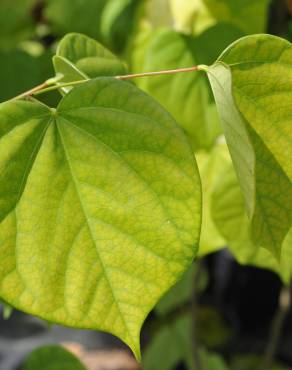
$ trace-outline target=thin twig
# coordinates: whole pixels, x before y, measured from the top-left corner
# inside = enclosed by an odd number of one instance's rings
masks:
[[[29,97],[29,96],[42,94],[47,92],[65,87],[68,87],[76,85],[82,84],[89,81],[85,79],[66,83],[60,83],[53,85],[47,81],[19,95],[12,99],[13,100]],[[148,76],[169,75],[178,73],[191,72],[197,71],[201,69],[200,66],[193,66],[193,67],[174,69],[170,70],[166,70],[151,72],[138,73],[118,76],[113,77],[119,80],[126,80],[134,78],[146,77]]]
[[[280,293],[279,300],[279,305],[277,310],[272,321],[269,338],[268,342],[260,369],[261,370],[270,370],[273,365],[274,359],[280,339],[284,322],[290,307],[291,301],[291,286],[283,286]]]
[[[42,90],[40,90],[34,93],[34,95],[38,95],[49,92],[54,90],[59,89],[66,87],[70,87],[75,85],[79,85],[89,81],[88,79],[82,79],[84,80],[79,80],[66,83],[60,83],[56,85],[49,86]]]
[[[125,80],[129,79],[136,78],[151,76],[167,75],[181,73],[188,72],[192,72],[197,71],[199,70],[198,66],[192,66],[194,67],[183,68],[177,69],[167,70],[152,72],[148,72],[132,74],[127,75],[117,76],[114,78],[121,80]]]
[[[32,95],[34,95],[38,92],[44,89],[48,86],[47,82],[45,82],[41,84],[15,97],[11,100],[15,100],[28,97]]]

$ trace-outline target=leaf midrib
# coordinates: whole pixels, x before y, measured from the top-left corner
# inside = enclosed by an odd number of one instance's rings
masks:
[[[178,234],[178,228],[168,213],[168,212],[164,205],[161,201],[158,194],[135,169],[135,168],[130,165],[129,162],[124,159],[120,154],[120,153],[115,151],[105,143],[98,139],[93,135],[82,128],[78,126],[64,117],[65,116],[61,116],[61,118],[68,122],[68,124],[73,126],[84,134],[88,135],[90,137],[104,146],[114,155],[133,172],[139,181],[140,180],[146,187],[154,196],[156,198],[166,217],[172,224],[179,242],[184,245],[186,243],[183,243],[183,242]]]
[[[170,128],[165,125],[160,123],[160,121],[156,120],[155,121],[152,119],[143,114],[136,112],[132,112],[116,108],[100,106],[96,107],[81,107],[70,109],[60,111],[60,113],[71,113],[74,111],[91,111],[101,110],[110,111],[114,113],[125,114],[127,114],[143,118],[143,120],[148,121],[152,124],[153,124],[153,122],[159,126],[164,133],[165,129],[169,129]],[[174,135],[175,134],[179,133],[180,135],[180,139],[185,138],[182,134],[181,129],[177,130],[178,131],[173,130]],[[180,157],[176,156],[175,159],[176,161],[183,162],[185,161],[185,157]],[[186,173],[181,167],[180,169],[185,176],[191,180],[192,180],[188,173]],[[165,157],[171,161],[176,164],[176,162],[170,157],[164,154],[163,154]],[[63,116],[61,117],[65,119],[72,124],[74,123]],[[170,134],[167,140],[167,145],[168,143],[172,137]],[[87,133],[84,129],[83,129],[79,127],[78,128]],[[157,153],[153,151],[153,153],[159,154]]]
[[[77,181],[74,174],[70,160],[70,156],[68,154],[65,143],[64,139],[61,132],[60,126],[55,119],[55,124],[62,144],[66,160],[69,170],[75,189],[76,193],[78,197],[81,208],[84,215],[89,232],[93,242],[96,247],[96,243],[92,229],[91,223],[87,215],[86,209],[83,203],[82,198],[77,185]],[[96,249],[97,255],[101,264],[104,276],[107,282],[111,292],[112,296],[117,307],[121,318],[126,329],[128,334],[132,340],[134,346],[136,342],[133,337],[130,331],[124,316],[121,309],[110,280],[107,273],[106,268],[99,252],[97,248]]]

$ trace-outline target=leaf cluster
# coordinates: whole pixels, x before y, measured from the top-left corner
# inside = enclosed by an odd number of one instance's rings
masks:
[[[291,121],[292,47],[289,41],[270,35],[252,35],[266,29],[268,1],[186,1],[156,0],[153,13],[153,1],[84,1],[52,0],[44,4],[45,25],[32,15],[33,2],[28,2],[13,16],[35,40],[28,42],[13,22],[7,22],[7,32],[13,34],[14,45],[9,47],[0,39],[2,80],[7,89],[1,91],[1,99],[6,100],[22,90],[47,80],[46,87],[37,94],[53,90],[53,96],[37,98],[28,94],[26,99],[14,99],[1,103],[0,109],[0,297],[12,306],[50,321],[74,327],[98,329],[111,332],[126,342],[140,360],[140,329],[145,319],[161,297],[181,278],[196,256],[201,257],[226,246],[239,262],[272,269],[287,283],[291,280],[292,220],[292,130]],[[158,333],[152,351],[159,351],[166,344],[176,348],[162,368],[169,369],[182,359],[193,367],[189,337],[185,328],[189,326],[190,315],[182,315]],[[197,72],[145,77],[129,82],[116,77],[132,72],[145,72],[191,67],[198,64]],[[169,305],[179,305],[191,294],[188,283],[176,292],[177,303],[160,303],[156,311],[162,316]],[[207,369],[227,368],[221,360],[202,351],[200,355]],[[55,47],[44,48],[44,36],[48,31],[56,38],[68,32]],[[20,67],[22,71],[16,85],[10,84]],[[177,346],[177,336],[187,343],[180,350]],[[37,31],[31,27],[36,23],[42,27]],[[153,370],[152,355],[147,366]],[[0,6],[6,9],[10,5],[4,1]]]

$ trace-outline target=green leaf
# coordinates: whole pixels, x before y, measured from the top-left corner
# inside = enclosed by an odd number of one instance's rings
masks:
[[[209,28],[198,36],[196,38],[198,45],[196,49],[196,53],[198,54],[199,63],[207,64],[207,65],[211,64],[215,62],[222,51],[223,50],[232,43],[245,35],[240,29],[230,24],[222,22],[220,22]]]
[[[231,366],[231,370],[257,370],[259,369],[261,365],[263,360],[261,356],[255,355],[237,355],[232,359]],[[271,370],[290,370],[292,369],[287,367],[279,364],[275,364],[275,365],[271,367]]]
[[[269,269],[279,274],[285,284],[289,284],[292,276],[292,228],[284,240],[280,264],[268,250],[255,245],[250,239],[249,232],[249,224],[245,209],[243,197],[233,166],[227,163],[221,172],[221,177],[217,179],[217,182],[214,187],[211,202],[212,217],[218,229],[225,238],[229,249],[239,263],[253,265],[257,267]]]
[[[148,0],[144,2],[144,11],[142,15],[142,20],[143,26],[150,27],[148,28],[154,29],[158,27],[170,27],[172,24],[172,16],[170,7],[169,0]]]
[[[1,82],[0,97],[0,102],[10,99],[24,91],[29,89],[42,82],[43,81],[38,81],[39,76],[38,71],[38,67],[37,58],[33,57],[26,53],[22,51],[16,50],[18,51],[13,51],[0,53],[0,78]],[[22,73],[16,73],[16,71],[22,71]]]
[[[230,327],[219,312],[210,306],[202,305],[198,307],[197,316],[197,330],[198,342],[201,343],[208,348],[217,348],[226,344],[227,340],[232,336],[232,332]]]
[[[190,139],[194,149],[212,145],[213,142],[218,133],[216,126],[216,115],[215,106],[211,105],[208,87],[203,75],[197,72],[186,74],[181,74],[144,78],[138,81],[137,84],[155,98],[168,110],[172,113],[178,122],[183,128]],[[193,49],[195,44],[194,40],[186,36],[179,34],[174,31],[165,30],[161,32],[150,42],[141,71],[157,71],[167,69],[172,69],[186,67],[190,67],[197,64]]]
[[[142,369],[145,370],[171,370],[175,369],[179,362],[186,360],[190,364],[189,369],[193,369],[192,363],[191,338],[190,332],[191,324],[191,320],[189,315],[183,315],[174,321],[163,326],[152,339],[143,356]]]
[[[23,367],[24,370],[82,370],[86,370],[83,364],[72,354],[60,346],[53,345],[42,347],[37,349],[32,352],[25,361]]]
[[[45,0],[46,4],[44,15],[52,29],[53,33],[62,36],[67,33],[72,32],[78,32],[83,33],[91,37],[101,39],[100,24],[103,10],[108,0],[84,0],[80,1],[64,0]]]
[[[54,68],[56,72],[57,84],[84,80],[88,80],[89,79],[87,75],[78,69],[77,69],[75,65],[68,60],[64,58],[57,55],[53,56],[53,62]],[[70,91],[71,87],[69,88],[65,87],[61,89],[66,92]]]
[[[229,148],[244,196],[248,214],[251,222],[251,232],[253,241],[257,244],[269,249],[273,253],[279,257],[282,243],[292,225],[292,161],[292,130],[291,121],[292,107],[290,103],[290,93],[292,86],[292,65],[290,61],[292,57],[292,47],[290,43],[277,37],[266,35],[259,35],[244,38],[230,46],[219,58],[218,62],[208,69],[208,74],[218,107]]]
[[[190,301],[195,277],[196,265],[192,264],[190,268],[186,271],[180,280],[164,295],[155,308],[155,311],[161,315],[166,315],[170,313],[175,309]]]
[[[201,1],[197,0],[169,0],[170,7],[172,15],[173,21],[173,25],[174,29],[180,32],[189,33],[187,34],[192,34],[194,29],[198,14],[201,10],[202,4],[201,6]]]
[[[200,245],[198,255],[203,256],[221,249],[226,245],[226,241],[219,232],[215,224],[214,224],[211,212],[211,197],[213,193],[214,187],[218,179],[221,179],[223,169],[225,168],[226,163],[230,162],[227,148],[225,144],[218,144],[209,152],[198,152],[196,156],[198,164],[202,185],[203,206],[202,229],[201,228]]]
[[[214,21],[219,21],[229,22],[233,24],[241,29],[245,32],[249,34],[265,32],[266,28],[268,15],[268,11],[270,0],[203,0],[204,5],[206,6],[209,12],[210,17],[214,19]]]
[[[236,27],[246,34],[261,33],[266,31],[267,22],[270,0],[190,0],[166,0],[167,4],[170,8],[169,23],[156,21],[156,25],[161,26],[166,25],[184,33],[198,35],[202,32],[215,25],[222,22],[227,23]],[[218,35],[218,39],[229,33]]]
[[[228,370],[228,368],[224,361],[222,357],[215,353],[204,350],[201,350],[200,354],[201,358],[201,361],[204,368],[204,370]]]
[[[30,89],[40,84],[52,76],[54,72],[50,60],[50,51],[47,51],[39,55],[32,55],[25,51],[19,50],[12,50],[14,51],[0,52],[0,78],[1,82],[0,95],[0,103],[14,97],[25,91]],[[51,95],[50,100],[47,100],[50,105],[56,106],[58,101],[55,95]],[[21,74],[17,72],[21,70]]]
[[[65,76],[58,82],[67,82],[103,76],[114,76],[124,74],[126,71],[124,64],[108,50],[96,41],[84,35],[76,33],[69,33],[60,42],[56,51],[56,55],[53,59],[53,61],[56,73]]]
[[[32,14],[33,9],[36,4],[37,0],[13,0],[13,2],[9,0],[0,0],[0,25],[1,29],[0,42],[0,50],[5,51],[12,50],[19,42],[26,39],[31,36],[33,29],[34,24]]]
[[[125,48],[133,30],[135,23],[136,13],[139,8],[140,3],[139,0],[109,0],[106,5],[104,9],[101,21],[101,31],[103,38],[104,42],[112,49],[118,53],[121,53]]]
[[[196,273],[197,267],[196,262],[190,266],[190,267],[184,274],[181,278],[162,298],[158,303],[155,308],[156,313],[163,316],[171,315],[174,311],[185,308],[187,304],[190,304],[193,290],[194,286],[194,282],[196,279],[196,289],[199,294],[207,287],[208,281],[208,276],[207,271],[200,266],[200,270],[199,274]]]
[[[136,35],[132,40],[131,51],[129,58],[130,60],[131,70],[135,72],[141,72],[144,67],[144,60],[146,57],[148,51],[149,45],[156,34],[160,34],[160,30],[153,30],[147,27],[141,27],[138,31]],[[137,85],[142,85],[142,81],[137,80]]]
[[[139,359],[140,354],[139,337],[141,325],[160,297],[177,281],[193,260],[197,250],[201,218],[201,196],[200,181],[194,157],[186,139],[174,120],[153,100],[131,84],[110,78],[98,78],[75,88],[63,98],[56,111],[36,102],[13,101],[0,105],[1,136],[0,149],[5,155],[0,158],[0,296],[15,307],[53,322],[75,327],[98,329],[113,333],[127,343]]]
[[[188,73],[179,73],[171,75],[153,76],[136,80],[137,84],[155,98],[168,110],[173,114],[177,121],[183,128],[187,134],[195,151],[201,148],[210,149],[214,143],[215,139],[220,133],[220,128],[219,121],[215,105],[205,76],[199,72],[190,72]],[[223,25],[199,37],[195,38],[191,36],[187,36],[170,30],[164,30],[153,33],[153,37],[147,43],[141,42],[141,48],[147,48],[147,51],[143,51],[142,57],[138,59],[144,63],[140,66],[137,64],[137,56],[135,65],[136,71],[155,71],[191,67],[201,63],[208,63],[213,61],[212,57],[217,54],[218,48],[222,47],[220,50],[236,39],[239,33],[231,30],[229,26]],[[224,31],[230,36],[218,43],[217,37],[218,33]],[[209,45],[204,53],[204,45]]]
[[[191,327],[192,329],[191,315],[183,315],[172,322],[168,323],[162,327],[152,339],[143,356],[143,370],[174,370],[180,362],[184,362],[189,370],[196,370],[193,361],[193,353],[191,337]],[[215,353],[209,352],[203,349],[199,349],[199,354],[202,366],[204,370],[228,370],[222,358]]]

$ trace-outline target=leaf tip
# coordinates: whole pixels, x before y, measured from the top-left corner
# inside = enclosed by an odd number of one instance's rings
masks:
[[[138,363],[141,363],[141,354],[140,345],[139,347],[132,349],[134,348],[131,348],[136,359]]]
[[[141,353],[140,341],[140,337],[138,335],[135,339],[134,337],[132,341],[127,343],[131,350],[134,356],[138,363],[141,363],[142,358]]]

